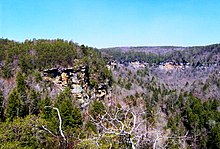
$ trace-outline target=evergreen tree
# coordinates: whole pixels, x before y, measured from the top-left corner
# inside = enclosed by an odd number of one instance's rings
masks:
[[[16,75],[16,84],[17,90],[19,93],[20,94],[24,94],[26,91],[26,89],[25,76],[20,72],[19,71]]]
[[[73,105],[72,100],[71,92],[70,92],[69,88],[66,88],[65,91],[60,93],[56,102],[55,107],[56,107],[60,110],[61,116],[63,120],[63,125],[64,127],[75,128],[79,128],[82,124],[82,118],[80,109]]]
[[[46,96],[44,100],[43,100],[41,104],[41,108],[44,120],[45,119],[49,119],[51,117],[52,113],[52,109],[50,108],[46,108],[46,106],[51,106],[52,105],[51,100],[49,96]]]
[[[39,105],[40,97],[39,92],[38,94],[35,90],[31,89],[33,90],[30,90],[28,97],[28,108],[29,114],[37,114],[35,115],[39,114]]]
[[[63,125],[64,127],[73,128],[79,128],[82,124],[82,118],[80,109],[75,106],[72,106],[70,101],[66,100],[64,100],[59,107],[59,108],[61,115],[61,116],[63,120]]]
[[[105,108],[104,104],[100,101],[97,100],[93,102],[95,103],[92,104],[91,111],[90,112],[93,117],[95,117],[99,115],[103,115],[105,110]]]
[[[27,115],[28,115],[28,109],[27,98],[27,94],[26,92],[27,88],[25,80],[25,76],[20,72],[18,72],[16,76],[16,87],[18,95],[18,97],[20,101],[21,106],[20,109],[21,116],[23,116],[23,117]]]
[[[10,94],[8,98],[8,101],[6,109],[6,116],[7,120],[11,121],[14,117],[22,115],[21,114],[21,107],[20,109],[21,105],[19,99],[18,93],[17,93],[16,89],[13,89]]]

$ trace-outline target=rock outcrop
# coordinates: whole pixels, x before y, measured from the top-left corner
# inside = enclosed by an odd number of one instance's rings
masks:
[[[61,68],[57,68],[45,69],[42,74],[42,76],[43,80],[51,82],[61,91],[62,91],[67,87],[69,87],[72,94],[77,98],[80,103],[82,108],[87,107],[85,106],[89,105],[90,101],[95,99],[102,100],[109,97],[110,88],[107,81],[104,83],[99,83],[97,87],[92,87],[88,84],[90,84],[90,80],[87,67],[80,65],[82,66],[75,67]]]

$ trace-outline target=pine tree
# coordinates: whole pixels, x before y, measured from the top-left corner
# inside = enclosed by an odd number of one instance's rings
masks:
[[[105,110],[105,108],[104,104],[100,101],[96,101],[98,100],[94,101],[93,105],[92,103],[91,111],[90,112],[93,117],[95,117],[99,115],[103,115]]]
[[[20,109],[21,116],[24,117],[24,116],[28,115],[28,109],[27,98],[27,94],[26,92],[27,88],[25,80],[25,76],[20,72],[18,72],[16,76],[16,87],[18,95],[18,97],[20,101],[21,106]]]
[[[82,123],[82,118],[80,109],[73,105],[72,102],[72,98],[70,90],[67,88],[64,92],[60,93],[56,102],[55,107],[56,107],[60,110],[61,116],[63,120],[63,125],[64,127],[75,128],[79,128]]]
[[[51,100],[49,96],[46,96],[44,100],[43,100],[41,104],[41,108],[44,120],[45,119],[49,119],[51,117],[52,113],[52,109],[50,108],[46,108],[46,106],[51,106],[52,105]]]
[[[63,126],[66,127],[75,128],[79,128],[82,124],[82,118],[80,109],[75,106],[71,105],[71,102],[67,100],[64,100],[59,107],[62,119],[63,119]]]
[[[17,89],[13,89],[10,94],[8,98],[8,101],[6,109],[6,116],[7,120],[11,121],[14,117],[22,115],[21,114],[20,107],[21,107],[18,94],[16,90]]]
[[[39,92],[38,94],[35,90],[31,89],[33,90],[30,90],[28,97],[28,108],[29,114],[37,114],[35,115],[39,114],[39,105],[40,97]]]

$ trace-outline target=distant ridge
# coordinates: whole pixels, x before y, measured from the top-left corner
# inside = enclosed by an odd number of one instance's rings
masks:
[[[215,48],[220,46],[220,44],[209,44],[211,45],[199,46],[129,46],[115,47],[105,48],[101,48],[100,51],[115,51],[115,50],[123,52],[133,51],[138,52],[152,53],[159,54],[164,54],[174,51],[180,51],[194,49],[210,49],[210,47],[215,47]]]
[[[105,48],[99,50],[104,51],[116,51],[127,52],[131,51],[140,52],[148,53],[163,54],[174,51],[182,51],[188,49],[188,47],[184,47],[172,46],[137,46],[135,47],[121,47]]]

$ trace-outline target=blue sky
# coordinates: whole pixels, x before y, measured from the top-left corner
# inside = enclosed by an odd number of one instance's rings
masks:
[[[59,38],[73,41],[79,43],[99,48],[103,47],[126,46],[131,46],[178,45],[183,46],[204,45],[216,43],[220,43],[220,0],[0,0],[0,37],[12,39],[18,41],[22,41],[35,38],[54,39]]]

